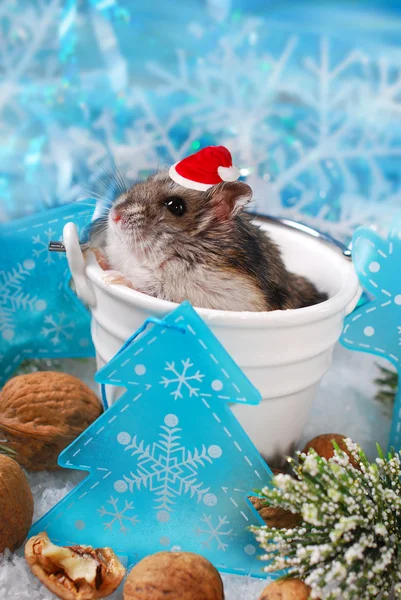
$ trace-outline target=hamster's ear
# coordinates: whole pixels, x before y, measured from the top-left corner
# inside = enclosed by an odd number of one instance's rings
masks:
[[[219,220],[225,220],[233,217],[239,213],[252,199],[252,190],[249,185],[243,182],[225,182],[214,187],[211,192],[213,212]]]

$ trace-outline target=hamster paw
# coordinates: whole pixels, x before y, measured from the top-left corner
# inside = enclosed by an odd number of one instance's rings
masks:
[[[132,289],[134,289],[131,281],[121,273],[117,271],[113,270],[107,270],[103,276],[102,281],[107,285],[123,285]]]
[[[105,271],[111,270],[104,255],[99,248],[93,247],[92,250],[101,269]]]

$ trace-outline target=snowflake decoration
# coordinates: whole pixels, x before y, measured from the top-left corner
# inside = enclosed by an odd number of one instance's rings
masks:
[[[375,299],[362,306],[346,318],[343,334],[341,340],[344,346],[350,349],[371,353],[388,359],[397,369],[401,376],[401,349],[399,335],[401,328],[401,288],[399,274],[401,262],[401,222],[397,222],[390,230],[387,240],[383,240],[376,232],[369,228],[361,228],[356,231],[353,238],[353,261],[362,285]],[[395,403],[392,427],[390,438],[390,445],[398,450],[401,446],[401,387],[399,386]]]
[[[74,221],[80,230],[90,222],[95,203],[78,203],[58,208],[23,219],[0,225],[0,247],[10,247],[12,251],[5,253],[2,259],[0,274],[0,385],[10,377],[19,364],[27,358],[43,358],[85,356],[93,356],[89,324],[89,314],[72,290],[69,284],[70,276],[65,254],[60,253],[60,259],[54,262],[48,259],[49,252],[44,249],[45,240],[54,233],[55,239],[60,239],[65,223],[69,220]],[[43,248],[37,248],[39,239]],[[33,237],[31,231],[36,231]]]
[[[342,59],[337,59],[326,38],[322,38],[317,57],[303,54],[302,38],[291,36],[277,55],[270,54],[261,34],[263,22],[247,21],[235,35],[226,34],[219,40],[218,48],[205,56],[193,67],[183,51],[178,52],[178,73],[172,73],[153,63],[149,66],[151,73],[160,79],[159,92],[164,98],[175,98],[179,93],[187,99],[180,112],[182,119],[190,119],[192,125],[211,135],[216,143],[224,143],[232,150],[244,176],[253,188],[255,201],[254,210],[300,220],[343,239],[350,239],[355,228],[363,222],[363,218],[373,221],[386,217],[400,200],[401,184],[395,192],[389,176],[390,161],[400,159],[399,132],[389,122],[389,115],[399,115],[401,110],[401,72],[393,73],[384,60],[373,62],[363,51],[353,50]],[[362,214],[352,208],[355,197],[366,205]],[[295,55],[301,57],[300,65],[294,66]]]
[[[111,547],[131,565],[154,552],[178,549],[199,554],[210,560],[219,570],[261,577],[258,550],[249,526],[261,520],[256,510],[248,501],[248,491],[270,481],[272,474],[228,406],[238,398],[245,404],[256,404],[261,397],[188,301],[161,320],[150,318],[109,362],[97,373],[96,382],[106,385],[125,387],[123,394],[60,455],[59,465],[89,472],[87,477],[33,526],[30,535],[46,530],[50,539],[63,543],[89,544],[95,547]],[[190,399],[176,399],[160,381],[166,366],[166,358],[178,365],[192,363],[202,365],[202,380],[195,384],[201,389]],[[183,385],[183,395],[189,397],[189,390]],[[223,471],[225,488],[220,485]],[[191,366],[188,375],[197,370]]]
[[[177,384],[176,388],[171,393],[175,400],[179,398],[183,398],[182,389],[186,388],[189,393],[189,397],[197,396],[199,391],[199,387],[194,387],[193,382],[202,382],[203,376],[198,369],[195,374],[189,375],[188,373],[193,366],[189,358],[181,361],[182,365],[181,373],[175,365],[175,362],[166,362],[165,371],[171,372],[175,377],[170,378],[165,376],[162,377],[161,384],[166,388],[173,384]]]
[[[200,126],[192,125],[183,138],[175,139],[175,131],[181,127],[182,115],[181,110],[173,111],[167,115],[159,115],[157,110],[149,101],[144,90],[137,88],[127,93],[127,104],[131,116],[122,133],[118,122],[110,110],[104,110],[102,115],[96,121],[95,128],[101,143],[86,135],[80,135],[79,144],[84,144],[85,148],[83,161],[90,157],[91,164],[104,160],[107,156],[105,148],[109,148],[114,161],[127,181],[132,183],[147,176],[157,170],[179,161],[185,156],[198,148],[199,140],[202,136],[202,130]],[[132,119],[132,111],[138,116]]]
[[[61,343],[62,339],[69,340],[73,340],[73,333],[75,329],[75,325],[74,321],[68,319],[67,313],[58,313],[57,319],[52,315],[46,315],[44,319],[45,326],[41,329],[41,334],[49,338],[53,345],[57,346]]]
[[[209,455],[205,446],[200,449],[188,450],[180,444],[180,428],[175,427],[179,419],[174,415],[167,415],[165,419],[166,424],[161,426],[160,438],[158,442],[146,445],[143,441],[138,442],[137,435],[133,437],[131,443],[126,446],[126,451],[132,451],[132,456],[138,456],[137,469],[136,473],[131,472],[130,477],[124,476],[131,492],[144,486],[155,494],[155,509],[161,511],[172,511],[175,498],[187,493],[199,503],[209,491],[210,487],[204,487],[203,482],[198,482],[198,467],[205,467],[205,463],[212,463],[214,459]],[[164,512],[159,513],[160,518],[166,517]]]
[[[4,0],[0,16],[1,50],[0,114],[7,114],[0,123],[0,139],[6,149],[2,167],[7,175],[0,180],[0,193],[4,206],[0,213],[30,212],[81,197],[81,184],[96,184],[93,174],[95,162],[112,157],[128,182],[143,178],[156,168],[171,165],[204,144],[227,144],[255,192],[254,210],[303,221],[347,241],[362,220],[382,222],[401,199],[401,181],[393,166],[400,157],[401,71],[387,60],[350,47],[345,53],[325,38],[312,45],[307,35],[276,35],[268,18],[246,18],[216,22],[190,23],[184,32],[186,50],[177,50],[177,65],[167,69],[154,60],[145,66],[157,84],[150,89],[131,85],[128,66],[130,57],[123,54],[119,31],[113,26],[116,20],[129,23],[129,13],[116,2],[111,6],[92,0],[89,20],[102,65],[97,74],[70,69],[76,47],[78,10],[76,0]],[[367,207],[362,214],[352,208],[355,197]],[[93,101],[101,92],[103,111],[93,110]],[[25,165],[16,179],[15,164]],[[58,109],[61,101],[64,108],[61,122]],[[29,123],[23,131],[18,127],[21,122]],[[24,197],[24,206],[14,200]]]
[[[41,235],[32,236],[32,239],[34,247],[32,253],[33,257],[38,258],[43,255],[43,259],[45,263],[49,265],[55,263],[55,253],[50,253],[48,250],[49,243],[51,240],[55,240],[56,233],[53,229],[49,227],[46,231],[43,232],[44,236],[43,240]],[[59,259],[63,258],[62,254],[58,254]]]
[[[371,119],[366,101],[366,86],[371,92],[371,100],[379,111],[384,90],[373,77],[362,79],[358,72],[368,70],[369,64],[368,56],[359,51],[353,51],[342,60],[337,62],[331,56],[328,40],[322,39],[320,49],[320,56],[316,59],[309,56],[304,60],[304,70],[286,84],[286,91],[308,108],[306,116],[300,119],[294,114],[297,124],[293,135],[288,144],[279,143],[270,148],[270,160],[267,164],[271,176],[268,182],[257,176],[253,178],[258,198],[269,198],[269,211],[286,216],[292,215],[299,219],[304,215],[308,223],[324,230],[328,229],[342,239],[351,237],[353,232],[358,225],[385,218],[392,213],[400,198],[399,194],[394,195],[383,165],[383,158],[396,161],[401,155],[396,133],[384,126],[380,118]],[[394,105],[398,104],[401,78],[399,73],[397,83],[393,88],[392,100]],[[370,192],[366,194],[366,171],[370,173],[371,179]],[[335,196],[335,189],[343,190],[339,196]],[[359,170],[354,166],[357,160],[360,164]],[[360,175],[360,169],[364,169],[364,175]]]
[[[0,31],[4,32],[1,38],[0,69],[3,78],[0,83],[0,115],[5,108],[11,107],[20,116],[19,94],[20,88],[27,77],[38,78],[41,74],[41,60],[46,57],[47,77],[51,76],[49,70],[55,74],[59,67],[57,59],[57,27],[62,5],[62,0],[30,0],[29,4],[22,0],[4,0],[0,16]]]
[[[75,51],[77,1],[43,0],[5,0],[0,16],[4,32],[0,62],[4,76],[0,86],[0,114],[6,110],[15,115],[15,120],[3,119],[0,128],[0,139],[5,139],[7,176],[0,180],[0,193],[7,212],[32,211],[82,197],[81,183],[93,185],[98,194],[95,163],[112,157],[129,184],[177,161],[202,146],[212,143],[228,145],[254,192],[254,211],[302,221],[346,241],[363,220],[385,226],[394,207],[401,201],[401,181],[393,166],[400,157],[401,71],[384,59],[357,49],[343,53],[325,37],[312,46],[303,35],[275,36],[268,19],[243,18],[227,25],[191,23],[187,31],[189,50],[177,50],[177,66],[167,69],[154,60],[146,65],[157,85],[151,90],[130,85],[128,59],[123,53],[113,20],[129,21],[127,13],[114,2],[111,9],[92,0],[91,29],[103,65],[98,78],[81,71],[79,77],[81,85],[60,86],[60,68],[68,82],[72,81],[68,60]],[[19,133],[18,122],[31,122],[27,130],[41,128],[38,135]],[[52,118],[26,110],[26,105],[44,106]],[[92,97],[98,98],[102,92],[104,111],[92,110]],[[22,176],[14,178],[13,165],[24,163]],[[65,107],[61,124],[56,107],[62,100]],[[354,207],[355,199],[363,208],[363,213]],[[24,197],[24,207],[14,200]],[[39,85],[29,85],[34,76]],[[6,144],[11,137],[19,143]],[[46,104],[42,99],[47,89]],[[60,39],[56,27],[60,23]]]
[[[158,91],[164,98],[183,93],[187,101],[182,103],[179,113],[181,119],[190,118],[193,127],[203,132],[207,131],[222,142],[230,144],[239,161],[247,165],[256,164],[266,158],[266,144],[275,142],[278,136],[268,124],[266,118],[272,113],[278,87],[285,82],[285,69],[296,48],[297,42],[296,37],[290,37],[278,58],[273,57],[268,51],[258,53],[255,45],[249,44],[249,40],[263,25],[262,20],[248,19],[236,35],[223,35],[217,43],[217,48],[197,60],[196,66],[192,68],[184,51],[177,50],[177,73],[168,72],[154,62],[149,63],[149,71],[160,80]]]
[[[5,0],[1,4],[0,21],[0,142],[3,149],[2,160],[2,179],[0,183],[0,195],[6,214],[28,214],[46,207],[46,185],[50,190],[55,181],[46,182],[44,175],[48,175],[48,170],[44,168],[47,140],[46,130],[50,122],[55,120],[50,113],[55,110],[62,93],[62,78],[60,72],[58,29],[64,0]],[[48,162],[55,165],[60,159],[49,151]]]
[[[137,516],[128,517],[126,513],[130,511],[134,510],[133,502],[125,501],[125,507],[121,510],[118,509],[118,499],[111,497],[107,502],[112,506],[111,510],[107,507],[102,506],[98,511],[101,518],[106,517],[112,517],[112,519],[104,523],[105,529],[112,529],[115,523],[118,523],[120,526],[120,532],[125,534],[130,530],[125,526],[125,522],[135,526],[139,521]]]
[[[15,334],[16,324],[14,316],[17,310],[33,311],[38,298],[27,290],[25,286],[26,280],[30,275],[34,266],[34,262],[28,259],[22,263],[18,263],[8,271],[0,271],[0,332],[4,340],[11,341]]]
[[[222,540],[232,539],[234,536],[233,529],[227,529],[229,522],[226,516],[223,517],[217,516],[218,521],[216,525],[212,524],[213,519],[211,515],[204,515],[201,521],[205,524],[195,529],[196,535],[206,537],[206,538],[201,544],[209,548],[212,542],[215,542],[217,546],[217,550],[221,550],[225,552],[229,544]]]

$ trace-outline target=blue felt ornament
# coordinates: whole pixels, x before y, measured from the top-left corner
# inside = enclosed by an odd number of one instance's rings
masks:
[[[358,228],[353,237],[352,254],[355,267],[361,283],[366,290],[374,299],[363,305],[346,318],[341,343],[349,349],[375,354],[389,360],[401,374],[401,285],[400,281],[401,263],[401,221],[397,221],[390,230],[386,241],[371,229],[366,227]],[[395,403],[389,446],[401,450],[401,389],[399,385]]]
[[[72,220],[80,231],[86,229],[91,220],[95,205],[95,201],[84,201],[62,206],[48,211],[0,225],[0,385],[4,383],[24,359],[41,358],[84,357],[95,355],[90,333],[90,314],[69,286],[71,278],[65,253],[49,253],[48,246],[50,240],[61,240],[64,225]]]
[[[33,526],[31,535],[45,530],[53,542],[61,544],[88,544],[99,547],[110,546],[129,566],[151,553],[163,550],[180,550],[196,552],[206,557],[220,570],[238,574],[266,577],[258,558],[259,552],[248,526],[263,522],[247,497],[270,482],[272,473],[227,405],[231,402],[258,404],[260,395],[187,301],[160,322],[147,323],[95,377],[99,383],[127,388],[122,396],[93,424],[59,456],[60,466],[88,471],[89,476]]]

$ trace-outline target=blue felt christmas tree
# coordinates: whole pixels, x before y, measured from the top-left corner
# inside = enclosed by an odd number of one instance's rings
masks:
[[[63,500],[33,526],[32,534],[46,530],[51,540],[64,545],[79,543],[111,547],[130,564],[156,551],[181,549],[203,554],[220,570],[263,577],[261,564],[257,559],[258,552],[248,526],[262,521],[247,497],[270,482],[271,472],[229,408],[229,402],[257,404],[261,397],[188,302],[184,303],[161,322],[149,327],[129,344],[96,375],[100,383],[125,387],[123,396],[59,456],[61,466],[89,471],[89,476]]]
[[[358,229],[353,236],[352,252],[353,262],[362,285],[375,298],[347,316],[341,341],[344,346],[350,349],[374,354],[387,359],[396,367],[400,376],[401,372],[401,221],[397,221],[390,230],[387,240],[382,239],[376,232],[369,228],[363,227]],[[399,385],[395,403],[389,446],[401,450],[401,389]]]
[[[90,200],[66,205],[31,216],[0,225],[0,386],[8,379],[21,362],[29,358],[52,358],[94,356],[94,351],[90,334],[90,315],[70,287],[71,277],[65,253],[49,253],[48,246],[50,240],[61,240],[64,226],[68,221],[74,221],[80,232],[89,225],[95,206],[95,201]]]

